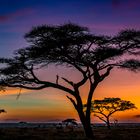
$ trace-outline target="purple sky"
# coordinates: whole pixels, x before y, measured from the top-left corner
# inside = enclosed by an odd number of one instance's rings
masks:
[[[83,26],[89,27],[92,32],[96,34],[101,34],[114,35],[122,29],[131,28],[140,29],[140,0],[0,0],[0,57],[7,57],[11,56],[13,51],[19,48],[25,47],[28,45],[23,38],[24,34],[28,32],[34,26],[45,24],[61,24],[69,22],[73,22]],[[46,119],[47,117],[53,119],[57,119],[61,117],[65,118],[65,116],[70,115],[72,116],[74,111],[69,111],[70,107],[73,109],[71,104],[65,100],[64,102],[61,101],[65,99],[65,96],[61,97],[58,93],[59,96],[55,97],[56,91],[50,89],[51,94],[46,95],[46,90],[42,91],[36,91],[36,94],[32,93],[32,91],[28,92],[30,94],[21,95],[20,101],[16,101],[17,91],[9,91],[15,93],[11,95],[2,94],[0,98],[0,107],[5,109],[8,113],[2,118],[7,119],[20,120],[25,117],[27,118],[35,116],[38,118]],[[122,73],[121,77],[122,76],[126,76],[124,78],[129,79],[135,83],[131,84],[127,82],[130,80],[125,81],[124,79],[120,80],[118,76],[119,71],[114,78],[113,75],[107,83],[106,81],[106,89],[105,93],[109,92],[108,93],[113,96],[110,89],[110,85],[114,83],[113,88],[115,92],[119,87],[120,93],[123,92],[128,96],[128,92],[130,91],[130,95],[134,92],[135,98],[138,97],[138,104],[140,98],[138,94],[139,88],[139,80],[136,75],[131,76],[129,73]],[[104,90],[97,89],[98,95],[102,94]],[[60,111],[55,114],[53,109]],[[131,87],[132,90],[125,90]],[[41,110],[38,114],[38,107]],[[40,113],[43,116],[36,116]],[[116,93],[117,97],[118,95],[117,91]],[[133,99],[130,97],[127,99]],[[64,116],[60,115],[64,113]],[[125,85],[122,84],[129,84]],[[107,94],[104,95],[107,96]]]
[[[140,29],[140,1],[138,0],[81,0],[26,0],[22,1],[16,0],[1,0],[0,3],[0,50],[1,48],[0,55],[4,56],[12,54],[13,50],[26,46],[25,42],[23,38],[24,34],[30,30],[34,26],[44,24],[62,24],[70,21],[90,28],[92,32],[100,34],[107,34],[111,35],[123,29],[128,28],[133,28]]]

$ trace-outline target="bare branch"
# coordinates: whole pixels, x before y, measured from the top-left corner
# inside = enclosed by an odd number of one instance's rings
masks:
[[[73,99],[71,97],[67,96],[66,96],[72,103],[77,110],[77,105]]]
[[[56,76],[56,83],[57,85],[59,81],[57,80],[59,80],[59,76],[57,74]]]
[[[71,81],[70,81],[67,79],[63,77],[62,78],[62,79],[73,87],[74,85],[75,84]]]
[[[21,94],[21,92],[22,88],[20,88],[19,92],[16,98],[16,100],[18,100]]]
[[[92,78],[91,78],[93,74],[92,75],[88,66],[88,70],[87,68],[88,72],[88,77],[91,85],[93,83],[92,80]]]
[[[101,81],[110,74],[110,71],[114,68],[110,66],[111,67],[108,67],[105,73],[101,75],[100,81]]]
[[[61,85],[49,82],[45,81],[40,81],[40,84],[37,86],[36,87],[32,86],[25,85],[19,84],[10,84],[4,82],[4,80],[1,84],[4,86],[11,87],[19,87],[31,90],[38,90],[51,87],[54,88],[65,91],[65,92],[69,93],[74,96],[74,91],[73,91],[70,89]]]
[[[25,65],[24,65],[27,70],[29,70],[32,76],[36,82],[40,82],[40,81],[34,73],[33,69],[33,65],[32,63],[31,68],[29,68]]]
[[[93,115],[99,118],[99,119],[106,123],[107,122],[104,118],[103,120],[103,117],[98,116],[100,115],[95,114]]]

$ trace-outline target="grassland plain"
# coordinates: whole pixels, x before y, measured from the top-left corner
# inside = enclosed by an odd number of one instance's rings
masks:
[[[0,140],[86,140],[88,139],[84,137],[84,133],[82,127],[78,127],[73,129],[65,128],[58,128],[54,126],[52,127],[30,127],[15,127],[7,128],[9,127],[4,128],[0,128]],[[105,126],[94,126],[93,129],[95,136],[95,140],[140,140],[140,126],[138,125],[121,125],[119,126],[115,126],[110,129],[112,130],[108,130]]]

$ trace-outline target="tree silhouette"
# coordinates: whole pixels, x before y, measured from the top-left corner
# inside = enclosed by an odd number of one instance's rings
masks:
[[[95,114],[93,115],[97,117],[101,120],[106,123],[106,124],[109,130],[110,128],[110,117],[115,113],[121,111],[123,111],[136,108],[134,104],[129,101],[123,100],[122,100],[119,98],[105,98],[102,100],[96,100],[92,101],[92,103],[91,112]]]
[[[66,119],[61,122],[64,124],[66,124],[66,126],[71,125],[78,125],[75,119],[73,119],[69,118],[71,119]]]
[[[25,35],[25,39],[29,42],[29,47],[17,50],[12,58],[1,58],[0,61],[3,65],[0,70],[0,85],[6,87],[18,87],[33,90],[40,90],[46,88],[53,88],[67,92],[67,97],[72,103],[76,110],[83,125],[84,130],[87,137],[92,138],[93,134],[92,129],[90,125],[91,121],[90,118],[91,102],[93,94],[98,84],[102,82],[106,77],[108,77],[111,71],[114,67],[121,68],[126,68],[131,70],[136,71],[140,69],[140,61],[136,58],[133,59],[129,57],[124,61],[124,56],[130,56],[139,55],[140,41],[140,31],[129,30],[121,31],[118,35],[113,37],[103,36],[98,36],[91,33],[86,27],[82,27],[75,24],[69,23],[67,24],[54,26],[46,25],[35,27],[29,32]],[[37,73],[37,71],[42,69],[46,69],[49,64],[64,66],[68,68],[72,68],[81,74],[79,81],[70,80],[69,78],[63,77],[56,75],[56,79],[54,81],[46,80],[42,80]],[[86,84],[90,85],[88,90],[87,88],[87,100],[86,102],[87,106],[86,113],[84,113],[83,108],[83,102],[80,93],[80,88]],[[63,83],[59,82],[63,80]]]
[[[7,112],[3,109],[0,109],[0,115],[1,113],[5,113]]]
[[[7,112],[3,109],[0,109],[0,113],[5,113]]]

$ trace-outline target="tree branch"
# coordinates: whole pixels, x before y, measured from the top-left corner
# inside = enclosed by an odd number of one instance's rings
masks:
[[[110,66],[111,67],[108,67],[106,72],[100,76],[100,81],[101,81],[110,74],[110,71],[114,68]]]
[[[77,108],[77,104],[76,103],[71,97],[67,96],[66,96],[72,103],[74,106],[76,110]]]
[[[63,77],[62,78],[62,79],[73,87],[74,83],[71,81],[70,81],[67,79]]]
[[[107,121],[102,118],[104,117],[101,117],[96,114],[93,115],[99,118],[99,119],[106,123]]]
[[[50,82],[44,81],[39,81],[40,86],[35,87],[26,85],[18,84],[10,84],[6,82],[2,81],[1,84],[1,85],[9,87],[17,87],[33,90],[38,90],[51,87],[54,88],[65,91],[65,92],[69,93],[74,96],[75,96],[74,93],[74,91],[68,88],[58,84]]]
[[[40,82],[40,81],[36,76],[33,71],[33,65],[32,63],[31,68],[29,68],[25,65],[24,65],[27,70],[30,71],[30,72],[32,76],[36,82]]]
[[[106,118],[107,118],[107,114],[106,116],[103,112],[99,111],[100,112],[96,111],[92,111],[95,113],[97,113],[102,115]]]
[[[56,84],[58,84],[59,80],[59,76],[57,74],[56,76]]]

